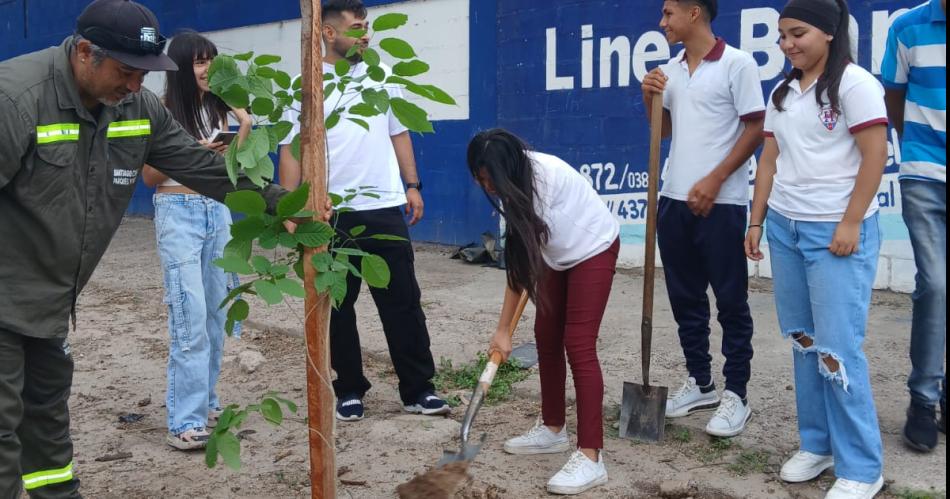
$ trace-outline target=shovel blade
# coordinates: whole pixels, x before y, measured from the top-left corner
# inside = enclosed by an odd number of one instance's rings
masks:
[[[464,461],[472,461],[479,452],[487,437],[487,434],[483,434],[480,438],[477,443],[463,442],[458,452],[446,450],[443,452],[443,456],[436,465],[437,468],[453,462]]]
[[[666,402],[668,393],[667,387],[643,385],[629,382],[625,382],[623,388],[619,434],[623,438],[647,442],[659,442],[664,438]]]

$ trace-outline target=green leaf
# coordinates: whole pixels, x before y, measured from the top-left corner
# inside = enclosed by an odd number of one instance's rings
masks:
[[[294,263],[293,268],[294,272],[297,276],[301,280],[305,279],[304,261],[302,256],[299,256],[297,261]]]
[[[250,170],[256,168],[262,158],[267,158],[269,162],[268,154],[270,149],[270,139],[265,127],[254,128],[238,149],[237,157],[242,167],[246,170]]]
[[[373,192],[361,192],[360,195],[370,198],[375,199],[379,199],[382,197],[378,194]]]
[[[248,107],[250,102],[250,96],[247,90],[238,85],[234,85],[222,92],[218,92],[217,95],[227,104],[233,108],[243,109]]]
[[[328,197],[329,197],[333,206],[335,207],[343,203],[343,197],[335,193],[330,192],[329,194],[328,192]]]
[[[247,319],[249,315],[250,309],[248,302],[242,299],[238,299],[232,304],[227,313],[227,318],[236,321],[242,321]]]
[[[246,62],[246,61],[250,61],[254,54],[253,50],[248,52],[239,54],[233,56],[234,59]]]
[[[266,202],[261,194],[256,191],[242,190],[228,193],[225,198],[225,204],[230,210],[247,215],[251,216],[264,215],[266,208]]]
[[[395,75],[387,78],[386,81],[388,83],[401,85],[405,87],[408,91],[432,101],[454,106],[457,102],[447,93],[435,86],[431,85],[420,85],[400,76]]]
[[[412,77],[428,72],[431,67],[426,63],[418,59],[407,62],[399,62],[393,66],[392,70],[395,75],[406,77]]]
[[[256,272],[261,274],[265,274],[269,273],[271,269],[273,264],[266,258],[260,255],[256,255],[251,258],[251,263]]]
[[[223,254],[224,257],[234,257],[246,261],[250,258],[252,247],[252,240],[240,240],[232,239],[225,246]]]
[[[350,230],[350,236],[353,237],[357,237],[363,233],[364,233],[367,227],[365,225],[362,225],[354,227]]]
[[[300,161],[301,155],[301,144],[300,142],[301,138],[299,133],[293,137],[291,144],[291,152],[294,158],[298,161]]]
[[[278,141],[282,141],[292,132],[293,126],[292,122],[286,121],[279,121],[270,128],[273,129]]]
[[[254,270],[247,261],[233,257],[224,257],[213,260],[213,263],[226,272],[232,272],[244,275],[250,275],[255,273]]]
[[[235,298],[239,295],[249,290],[251,286],[251,283],[247,283],[239,286],[231,290],[225,298],[223,299],[218,308],[224,308],[231,300]]]
[[[456,100],[449,94],[438,87],[431,85],[422,85],[421,88],[427,91],[429,95],[429,99],[442,104],[451,105],[457,105]]]
[[[348,50],[345,55],[346,60],[351,58],[359,52],[360,48],[359,44],[353,44]]]
[[[365,128],[363,129],[369,132],[370,128],[369,124],[365,121],[361,119],[355,118],[347,118],[347,120],[352,122],[363,128]]]
[[[350,38],[356,38],[358,39],[363,37],[369,32],[365,29],[353,29],[347,30],[343,35]]]
[[[214,58],[208,70],[208,77],[209,85],[216,94],[229,88],[234,85],[242,85],[246,87],[246,79],[240,70],[234,57],[223,55],[219,55]]]
[[[337,108],[327,117],[325,123],[325,127],[327,130],[331,129],[338,124],[341,118],[341,108]]]
[[[384,114],[388,112],[389,108],[389,94],[384,90],[377,91],[372,89],[362,91],[361,96],[364,102],[376,108],[380,113]]]
[[[367,70],[367,74],[373,81],[380,82],[384,81],[386,78],[386,73],[381,67],[377,66],[370,66]]]
[[[314,267],[318,273],[323,273],[328,272],[333,261],[333,257],[329,253],[325,252],[315,253],[311,258],[311,262]]]
[[[303,80],[302,76],[299,76],[294,79],[291,86],[291,89],[296,91],[301,89]],[[331,78],[329,79],[332,79],[332,75],[331,73]],[[325,74],[325,79],[327,79],[326,76]]]
[[[233,433],[227,432],[217,435],[217,450],[223,459],[225,464],[234,471],[240,470],[241,465],[240,452],[240,442]]]
[[[333,93],[337,87],[337,83],[333,82],[325,86],[324,91],[324,100],[328,99]]]
[[[208,440],[205,451],[205,463],[208,468],[215,468],[218,460],[218,436],[215,432],[211,434]]]
[[[252,113],[257,115],[264,116],[271,114],[275,109],[273,100],[270,98],[259,97],[255,98],[251,105],[251,109]]]
[[[296,413],[298,409],[297,404],[292,401],[282,398],[275,392],[272,392],[267,395],[271,398],[287,406],[288,410],[293,413]]]
[[[359,116],[370,117],[379,115],[380,111],[373,106],[364,102],[361,102],[350,107],[348,111],[351,114]]]
[[[329,271],[325,271],[317,274],[314,283],[315,288],[318,293],[323,293],[329,290],[337,278],[336,273]]]
[[[269,305],[279,304],[283,299],[283,294],[279,288],[273,283],[267,280],[258,280],[253,283],[255,289],[260,297]]]
[[[367,255],[362,258],[361,263],[361,271],[363,278],[369,286],[379,288],[387,288],[391,277],[389,266],[383,258],[378,255]]]
[[[281,56],[265,54],[259,56],[254,59],[254,63],[259,66],[263,66],[276,63],[281,61]]]
[[[395,29],[404,25],[408,22],[408,16],[400,13],[387,13],[375,19],[372,26],[373,31],[383,31]]]
[[[304,183],[292,192],[285,195],[279,200],[277,208],[277,215],[282,218],[289,218],[304,208],[309,198],[309,193],[310,187],[308,183]]]
[[[292,83],[290,75],[287,73],[279,70],[274,73],[273,79],[278,86],[283,89],[289,89]]]
[[[347,270],[355,276],[362,279],[362,276],[358,269],[351,263],[349,256],[342,254],[336,254],[335,262],[340,264]]]
[[[272,99],[274,97],[273,92],[273,83],[270,79],[254,76],[248,77],[248,79],[250,92],[257,97],[268,98]]]
[[[381,62],[379,53],[374,49],[370,48],[366,48],[363,52],[363,61],[369,66],[379,66]]]
[[[278,237],[278,241],[279,245],[289,249],[293,249],[297,247],[297,243],[296,238],[293,233],[285,232],[281,232]]]
[[[370,254],[362,250],[355,248],[333,248],[331,251],[338,255],[358,256],[362,257],[365,256],[369,256]]]
[[[268,67],[258,67],[256,71],[256,75],[262,77],[273,79],[276,73],[275,69]]]
[[[401,124],[413,131],[423,133],[432,133],[434,130],[426,112],[417,106],[401,98],[394,98],[390,100],[391,110]]]
[[[351,69],[351,64],[345,59],[340,59],[335,63],[334,68],[336,75],[341,76],[341,77],[347,75]]]
[[[278,402],[271,398],[264,398],[260,404],[260,411],[262,416],[270,423],[274,425],[280,425],[283,420],[283,414],[280,406]]]
[[[229,147],[225,154],[225,160],[227,173],[232,185],[236,186],[238,178],[238,172],[240,165],[237,157],[238,147]]]
[[[262,218],[258,217],[248,217],[231,224],[231,234],[234,239],[245,240],[252,240],[258,237],[266,229],[266,225]]]
[[[271,269],[269,273],[279,279],[286,275],[290,271],[290,267],[285,264],[274,264]]]
[[[394,57],[400,59],[410,59],[416,57],[416,54],[410,44],[403,40],[396,38],[384,38],[379,43],[380,48],[381,48]]]
[[[297,242],[307,247],[314,248],[320,247],[329,243],[334,234],[333,228],[327,224],[322,222],[309,222],[298,226],[294,234]]]
[[[409,240],[403,237],[394,235],[386,234],[374,234],[368,237],[372,238],[370,239],[389,241],[397,241],[404,242]]]
[[[347,272],[334,272],[332,273],[335,277],[330,287],[330,295],[338,307],[345,299],[347,292]]]
[[[305,298],[305,290],[301,283],[293,279],[288,279],[286,278],[277,280],[276,283],[277,287],[285,294],[299,298]]]

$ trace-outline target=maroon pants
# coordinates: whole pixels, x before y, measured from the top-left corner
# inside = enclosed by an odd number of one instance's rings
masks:
[[[539,358],[543,424],[550,426],[561,426],[565,425],[566,353],[571,369],[576,391],[578,426],[578,448],[603,449],[603,406],[604,384],[596,348],[599,330],[610,292],[619,250],[619,239],[604,252],[570,269],[563,271],[548,270],[539,287],[539,302],[535,325],[535,334]]]

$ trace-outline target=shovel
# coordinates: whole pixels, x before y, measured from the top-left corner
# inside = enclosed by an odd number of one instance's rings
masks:
[[[501,353],[493,352],[475,388],[464,417],[460,432],[460,450],[457,452],[445,450],[442,458],[437,464],[437,468],[453,462],[464,461],[471,461],[480,450],[488,435],[482,434],[477,443],[470,443],[469,440],[471,427],[478,411],[482,405],[498,369],[502,362]],[[513,336],[515,330],[528,301],[528,296],[526,292],[522,292],[509,328],[509,337]]]
[[[657,442],[662,440],[664,435],[666,402],[668,391],[667,387],[651,386],[649,377],[651,356],[653,303],[654,291],[656,231],[658,184],[663,115],[662,98],[661,94],[655,94],[652,100],[650,148],[648,182],[648,201],[645,243],[644,281],[641,332],[642,385],[625,381],[623,388],[620,422],[620,437],[647,442]]]

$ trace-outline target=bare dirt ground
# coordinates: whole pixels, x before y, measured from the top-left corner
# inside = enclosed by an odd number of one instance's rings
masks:
[[[252,416],[243,435],[243,470],[206,469],[203,453],[183,453],[166,446],[164,397],[167,338],[161,274],[151,220],[127,218],[79,303],[78,330],[70,335],[77,366],[71,404],[77,468],[86,498],[276,498],[309,497],[307,437],[303,411],[276,428]],[[581,497],[614,498],[659,497],[661,484],[679,482],[693,486],[687,495],[698,498],[768,497],[821,498],[834,479],[828,474],[812,484],[789,486],[778,481],[777,468],[797,446],[790,348],[779,336],[769,281],[754,281],[751,301],[756,321],[754,373],[749,395],[755,414],[746,433],[728,442],[711,441],[702,431],[708,415],[696,415],[675,422],[662,445],[639,444],[616,438],[609,421],[605,454],[611,482]],[[444,448],[458,448],[457,433],[464,407],[457,408],[449,419],[404,415],[396,393],[395,378],[372,302],[366,296],[358,303],[366,368],[374,386],[366,398],[367,420],[337,426],[337,454],[340,498],[394,498],[396,486],[435,464]],[[887,497],[915,497],[908,490],[931,491],[933,498],[946,496],[946,443],[943,436],[937,452],[923,456],[906,451],[899,438],[907,399],[905,385],[909,364],[907,352],[911,309],[908,295],[876,293],[867,345],[886,452]],[[422,245],[417,248],[417,268],[435,356],[458,364],[471,361],[486,345],[500,306],[503,272],[449,260],[450,248]],[[249,404],[272,389],[304,405],[305,397],[304,348],[298,309],[256,306],[241,340],[229,339],[219,390],[226,403]],[[516,387],[512,400],[482,409],[474,432],[488,432],[488,442],[470,470],[473,478],[457,497],[478,498],[526,498],[546,496],[544,484],[568,456],[513,457],[501,452],[502,441],[531,427],[540,408],[537,372]],[[639,305],[642,283],[636,270],[618,273],[600,337],[600,352],[607,385],[606,412],[615,418],[623,380],[639,381]],[[658,280],[653,374],[657,383],[675,388],[686,375],[662,279]],[[267,361],[250,375],[242,370],[234,358],[246,349],[260,352]],[[514,343],[530,341],[533,310],[528,309]],[[146,415],[137,423],[120,423],[118,417],[129,412]],[[123,452],[123,459],[100,461]],[[721,369],[722,357],[717,355],[715,370]]]

